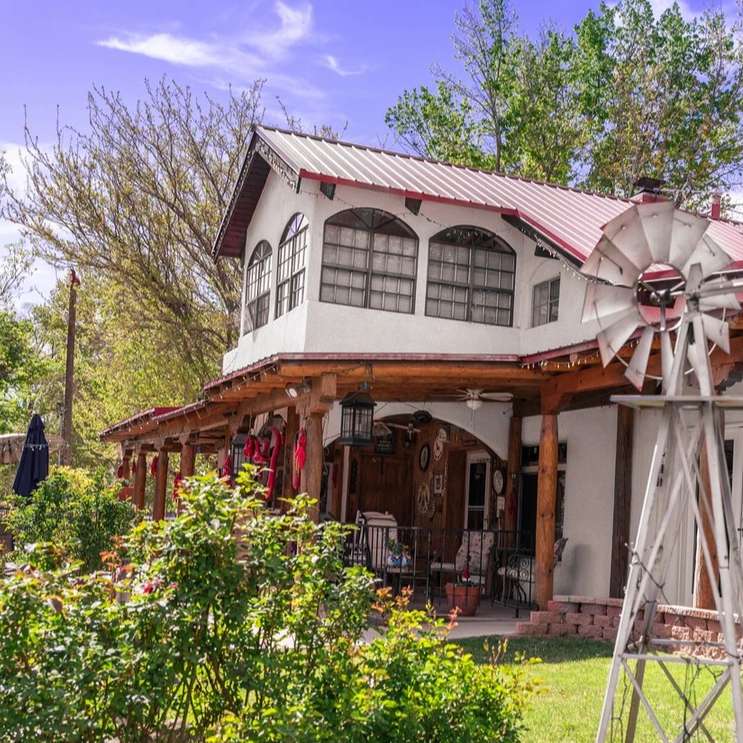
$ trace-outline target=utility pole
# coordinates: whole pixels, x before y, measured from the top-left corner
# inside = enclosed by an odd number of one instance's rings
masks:
[[[70,465],[72,461],[72,416],[74,385],[74,362],[76,323],[76,292],[80,282],[74,270],[71,268],[69,279],[69,298],[67,324],[66,360],[65,377],[64,402],[62,428],[62,445],[59,456],[59,463],[63,465]]]

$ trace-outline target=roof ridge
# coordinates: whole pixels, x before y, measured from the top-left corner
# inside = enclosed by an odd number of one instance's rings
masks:
[[[453,163],[447,161],[404,152],[338,139],[333,139],[319,135],[295,131],[280,127],[261,124],[255,126],[256,132],[261,129],[312,140],[328,144],[360,149],[371,152],[462,170],[543,186],[549,187],[586,195],[599,197],[617,201],[630,202],[632,198],[619,196],[533,178],[505,173],[494,169],[481,168]]]

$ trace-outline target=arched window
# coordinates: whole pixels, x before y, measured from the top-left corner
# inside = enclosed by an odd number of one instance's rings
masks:
[[[272,250],[268,242],[261,240],[253,251],[248,264],[246,282],[246,326],[247,330],[255,329],[264,325],[268,322],[270,305],[270,283]]]
[[[340,212],[325,222],[320,300],[327,302],[407,313],[414,312],[415,285],[417,264],[418,239],[414,232],[403,222],[387,212],[370,208],[358,208]]]
[[[276,305],[276,318],[302,303],[304,296],[305,274],[305,263],[309,231],[308,222],[303,214],[297,212],[289,221],[284,231],[278,250],[278,271]]]
[[[446,229],[430,239],[429,251],[426,314],[430,316],[506,326],[512,326],[515,270],[515,253],[502,239],[491,233],[476,227],[458,226]]]

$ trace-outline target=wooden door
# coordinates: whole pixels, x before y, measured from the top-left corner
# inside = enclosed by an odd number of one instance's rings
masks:
[[[379,455],[364,452],[360,454],[359,471],[359,509],[363,511],[391,512],[400,526],[410,526],[412,516],[412,501],[410,464],[406,458],[392,455]]]

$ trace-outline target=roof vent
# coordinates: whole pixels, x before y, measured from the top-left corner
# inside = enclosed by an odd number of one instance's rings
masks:
[[[662,200],[667,198],[662,191],[662,187],[667,182],[663,179],[648,177],[642,177],[635,181],[633,185],[636,192],[632,198],[634,201],[647,202]]]

